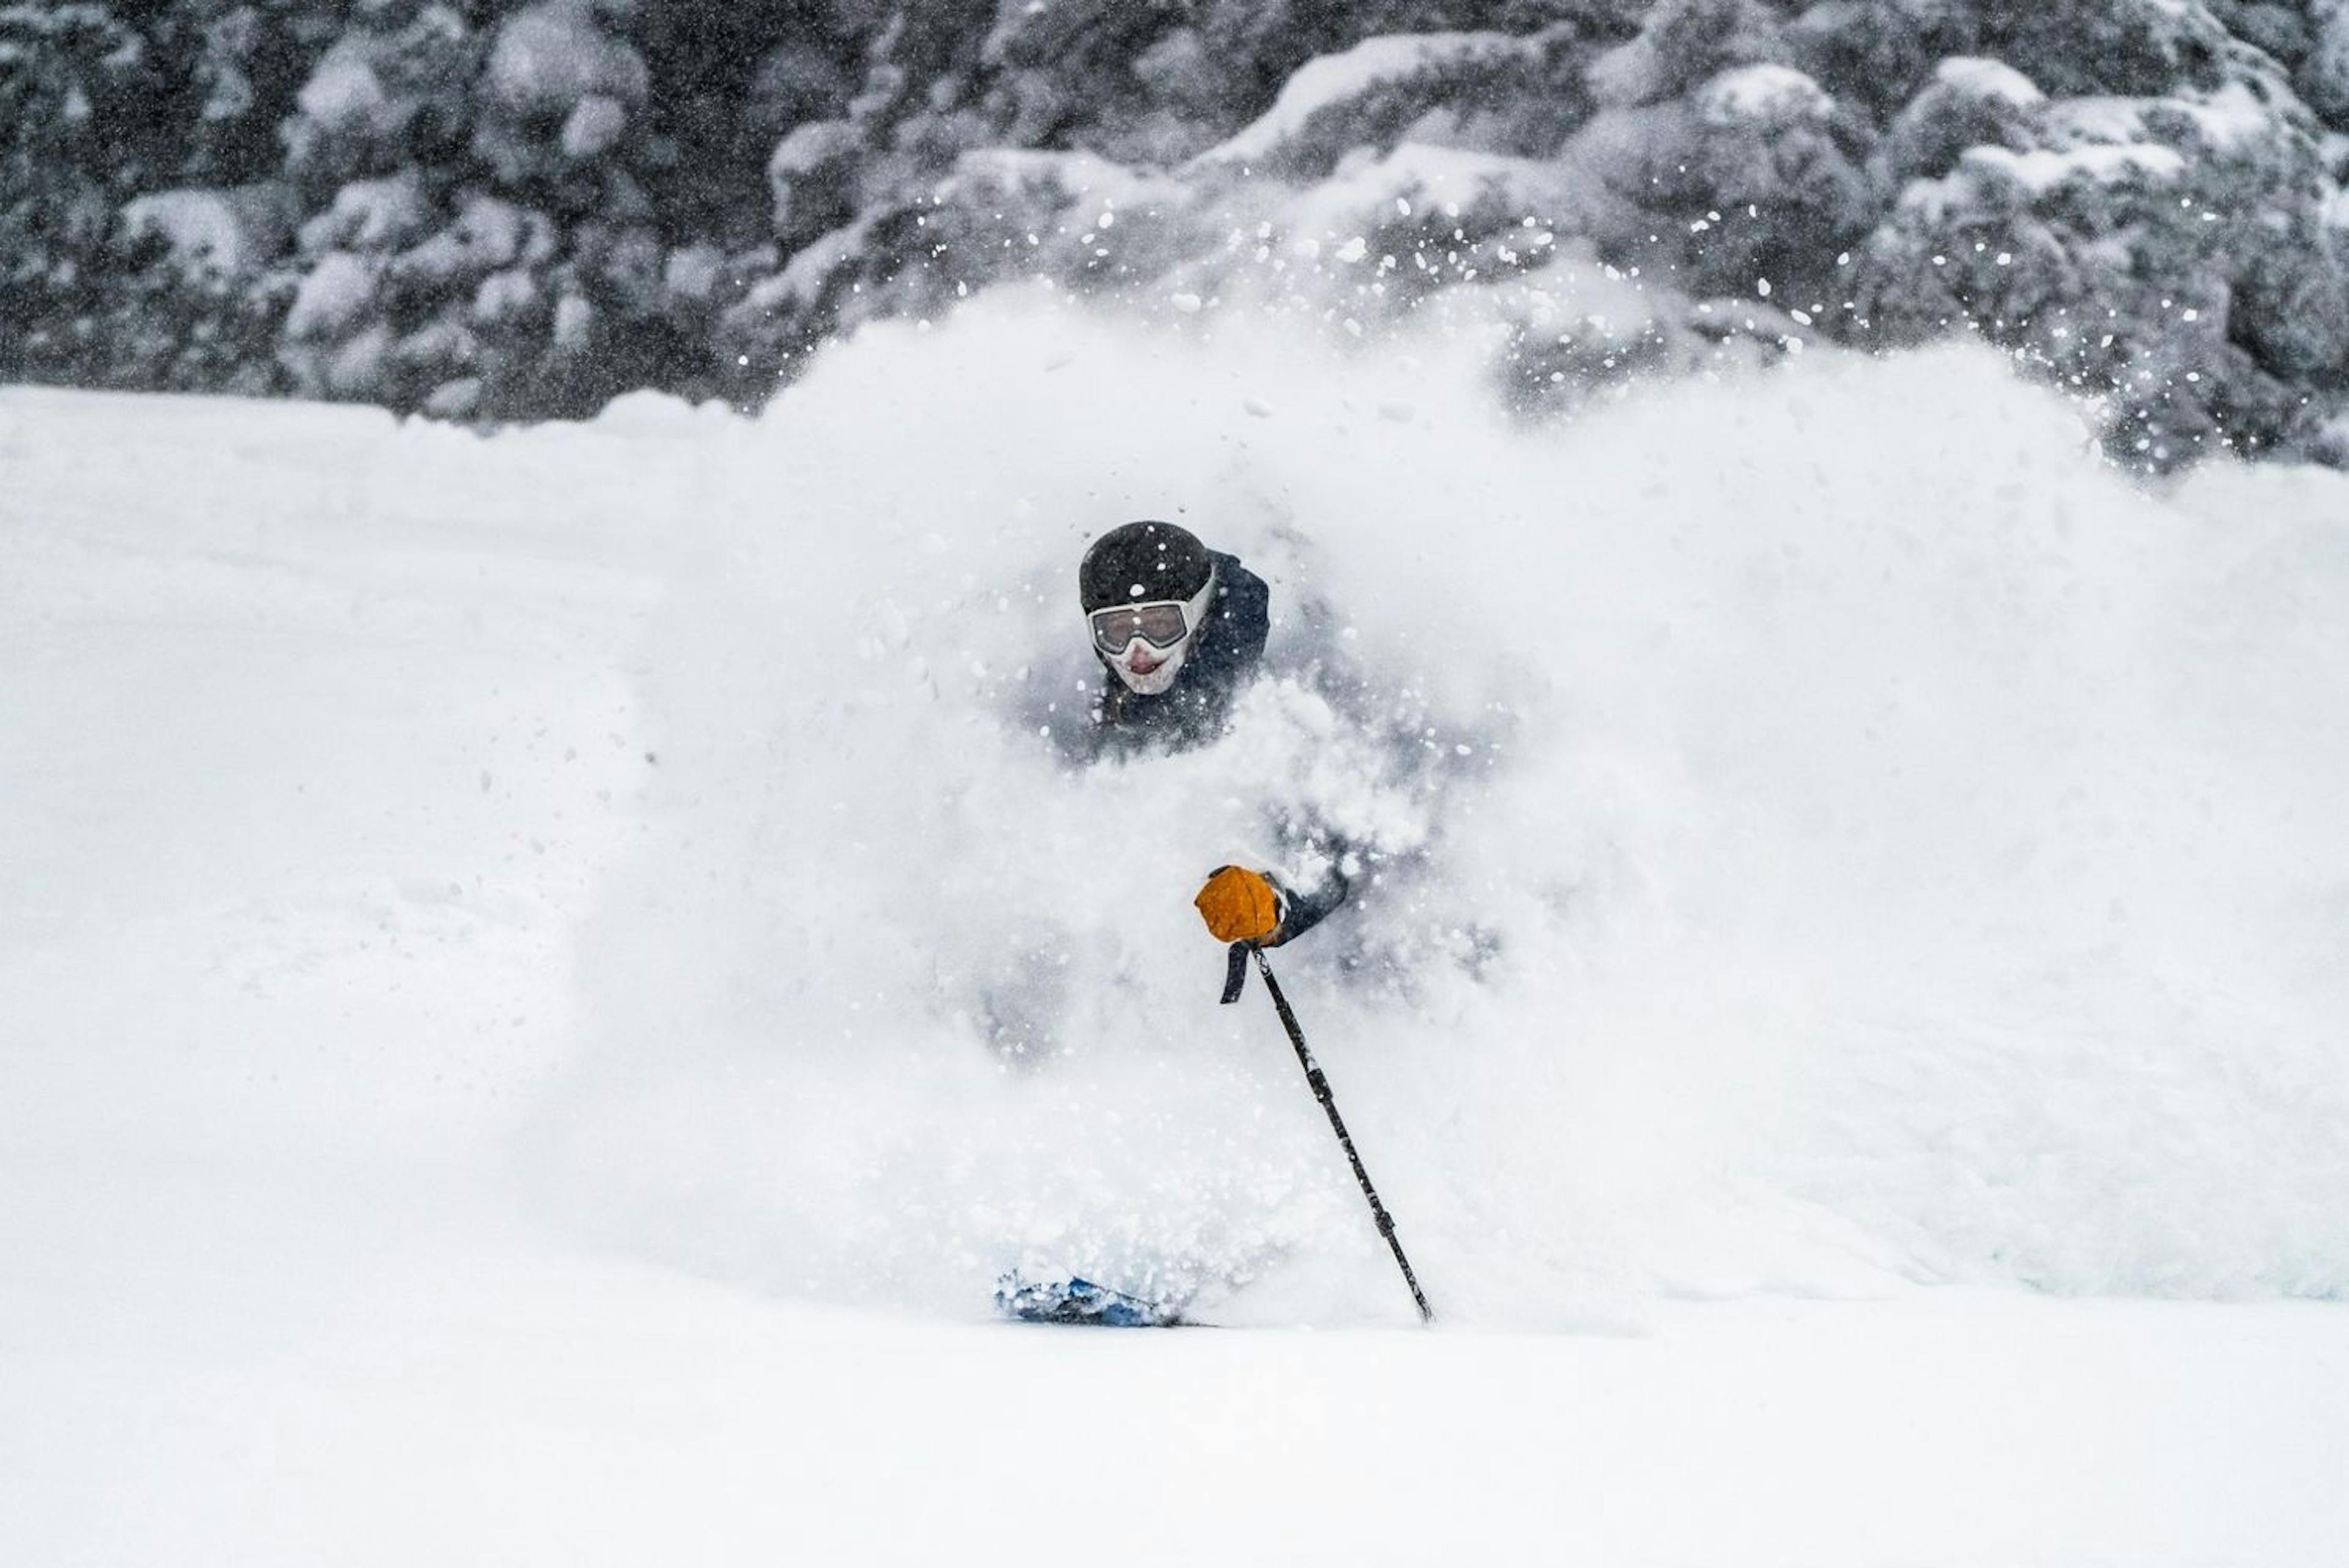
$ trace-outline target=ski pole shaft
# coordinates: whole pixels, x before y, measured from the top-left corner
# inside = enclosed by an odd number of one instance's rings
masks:
[[[1324,1110],[1373,1214],[1378,1230],[1389,1246],[1411,1292],[1423,1323],[1433,1323],[1433,1314],[1400,1243],[1393,1220],[1383,1206],[1340,1116],[1326,1077],[1310,1051],[1301,1029],[1261,950],[1251,950],[1277,1012],[1297,1054],[1314,1095]]]

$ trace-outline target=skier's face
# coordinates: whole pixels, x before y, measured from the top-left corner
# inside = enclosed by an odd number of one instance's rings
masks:
[[[1124,686],[1139,695],[1156,696],[1170,690],[1206,618],[1216,587],[1214,574],[1192,598],[1179,601],[1161,600],[1095,610],[1087,617],[1097,653]]]
[[[1187,636],[1169,649],[1157,649],[1137,636],[1123,651],[1107,661],[1123,684],[1140,695],[1159,695],[1171,689],[1193,639]]]

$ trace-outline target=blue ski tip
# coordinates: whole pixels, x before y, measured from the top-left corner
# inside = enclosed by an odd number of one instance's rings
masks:
[[[1007,1318],[1025,1322],[1118,1327],[1172,1327],[1182,1323],[1178,1309],[1171,1303],[1145,1300],[1073,1276],[1030,1280],[1016,1270],[1004,1274],[996,1283],[995,1303],[998,1312]]]

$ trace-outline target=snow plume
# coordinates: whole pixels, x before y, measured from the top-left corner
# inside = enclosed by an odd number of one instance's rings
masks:
[[[2337,1295],[2349,1287],[2348,943],[2349,560],[2336,478],[2220,468],[2163,497],[2116,478],[2077,414],[1978,350],[1813,361],[1772,378],[1650,389],[1560,430],[1528,431],[1495,413],[1469,334],[1340,352],[1213,313],[1156,330],[998,297],[935,329],[879,326],[833,349],[753,428],[731,427],[678,524],[692,555],[640,659],[659,754],[634,853],[586,946],[591,1049],[538,1130],[549,1189],[603,1235],[786,1293],[976,1313],[997,1269],[1024,1261],[1141,1289],[1196,1286],[1225,1321],[1407,1319],[1409,1306],[1264,998],[1216,1007],[1223,958],[1187,905],[1200,877],[1227,860],[1299,869],[1288,821],[1330,824],[1379,851],[1380,882],[1276,962],[1441,1313],[1483,1323],[1630,1323],[1654,1293],[1871,1292],[1926,1280],[2012,1280],[2064,1292]],[[1069,753],[1092,675],[1074,601],[1073,564],[1092,534],[1152,514],[1180,520],[1272,582],[1271,668],[1221,743],[1180,756],[1084,763]]]

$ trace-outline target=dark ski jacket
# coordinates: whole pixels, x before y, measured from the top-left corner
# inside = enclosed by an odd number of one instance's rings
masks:
[[[1130,753],[1154,747],[1177,751],[1210,742],[1223,734],[1232,700],[1255,676],[1266,646],[1269,627],[1269,591],[1267,584],[1230,555],[1211,551],[1218,582],[1206,620],[1169,691],[1153,697],[1128,689],[1102,659],[1104,695],[1097,715],[1102,752]],[[1349,877],[1334,869],[1320,885],[1311,889],[1283,888],[1288,904],[1278,940],[1285,942],[1312,927],[1346,900],[1351,888]],[[1324,846],[1333,862],[1343,858],[1343,846]]]

